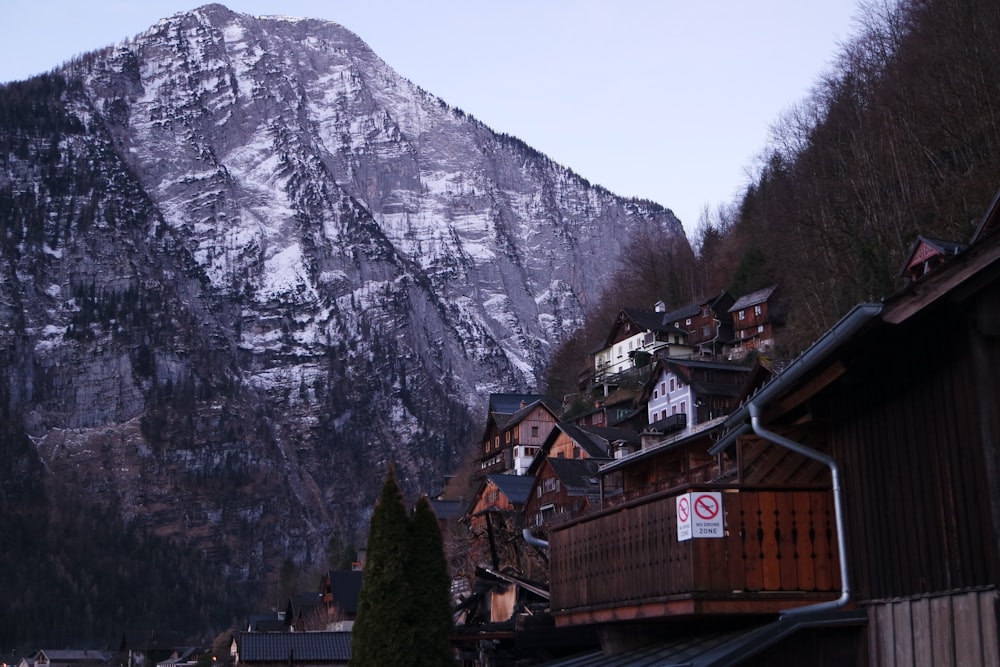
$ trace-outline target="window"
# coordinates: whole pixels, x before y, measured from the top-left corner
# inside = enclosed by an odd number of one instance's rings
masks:
[[[573,451],[573,459],[577,459],[581,458],[581,453],[579,448],[574,446]]]
[[[658,390],[654,390],[653,397],[655,399],[657,399],[659,394]]]
[[[531,426],[530,430],[531,434],[531,437],[538,437],[538,426]]]
[[[677,412],[677,406],[675,405],[674,404],[671,408],[672,414],[676,414]]]
[[[759,334],[764,332],[764,327],[763,325],[759,325],[757,330]]]
[[[691,318],[687,318],[685,322],[686,325],[690,325],[692,321]]]
[[[660,393],[662,394],[666,394],[666,384],[665,382],[661,382],[660,387]]]
[[[755,305],[754,308],[754,314],[758,316],[762,314],[762,306],[760,305]]]
[[[670,390],[672,393],[675,389],[675,380],[676,379],[672,378],[670,380]]]
[[[682,401],[681,403],[680,410],[681,413],[685,413],[686,415],[686,401]]]

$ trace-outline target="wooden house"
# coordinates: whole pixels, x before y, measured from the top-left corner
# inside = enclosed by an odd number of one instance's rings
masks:
[[[469,547],[473,562],[497,570],[510,566],[519,572],[526,572],[530,569],[522,557],[523,542],[521,536],[523,528],[523,510],[534,481],[530,476],[489,474],[482,480],[465,514],[464,521],[470,530]]]
[[[530,394],[491,394],[489,401],[485,432],[481,441],[480,455],[474,477],[479,480],[490,474],[505,474],[524,475],[556,420],[556,412],[542,396]]]
[[[728,354],[733,336],[732,320],[729,310],[735,303],[734,298],[724,290],[713,297],[700,299],[684,307],[665,314],[664,320],[677,328],[687,332],[687,344],[697,349],[698,356],[718,357]]]
[[[236,633],[231,644],[231,657],[234,667],[337,667],[349,665],[351,655],[351,632],[289,632],[287,633]]]
[[[363,575],[363,571],[357,570],[328,570],[323,577],[320,584],[320,602],[323,609],[326,623],[323,629],[349,629],[351,623],[356,619]]]
[[[600,625],[604,646],[603,666],[634,664],[640,640],[668,656],[686,646],[689,664],[762,665],[1000,665],[997,628],[1000,593],[1000,234],[977,234],[968,248],[937,269],[880,303],[860,304],[786,368],[747,396],[747,401],[726,418],[709,453],[719,458],[719,479],[682,479],[550,529],[551,605],[558,625]],[[710,533],[700,540],[683,531],[699,512]],[[955,343],[928,350],[926,342],[944,336]]]
[[[314,591],[310,591],[291,595],[286,605],[284,621],[290,631],[316,631],[326,629],[327,619],[323,604],[321,593]]]
[[[639,435],[628,429],[592,427],[560,422],[555,426],[528,473],[535,479],[524,509],[525,524],[540,527],[554,520],[590,510],[599,498],[599,486],[596,474],[599,463],[610,460],[615,447],[638,448]]]
[[[646,405],[648,424],[654,424],[673,415],[682,414],[687,415],[685,427],[690,430],[700,424],[729,414],[736,405],[735,400],[746,381],[749,368],[735,363],[687,359],[663,359],[658,361],[638,401]]]
[[[607,459],[574,459],[546,457],[538,462],[534,478],[535,482],[524,509],[525,520],[528,525],[538,528],[545,526],[553,521],[580,514],[600,506],[600,486],[597,474],[599,465]]]
[[[741,359],[754,350],[765,352],[774,348],[775,340],[775,331],[781,324],[780,310],[775,301],[776,286],[771,286],[740,297],[729,309],[734,333],[733,348],[730,353],[730,359]]]
[[[594,380],[598,384],[618,385],[632,371],[649,365],[655,356],[692,356],[694,349],[687,342],[687,332],[664,319],[667,314],[665,305],[660,301],[652,311],[628,308],[621,310],[604,341],[593,355]]]

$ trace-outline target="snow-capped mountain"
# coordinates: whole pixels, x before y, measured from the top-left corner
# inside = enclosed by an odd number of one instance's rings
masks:
[[[134,524],[186,539],[232,575],[251,579],[287,560],[300,564],[320,561],[330,535],[363,540],[368,512],[387,464],[394,463],[407,491],[433,491],[476,437],[489,391],[536,390],[553,346],[577,326],[633,231],[652,225],[684,237],[673,213],[651,202],[622,199],[588,182],[512,137],[499,134],[398,75],[351,32],[334,22],[245,16],[211,4],[164,20],[128,42],[81,57],[50,75],[0,88],[0,215],[3,261],[0,270],[0,400],[12,424],[29,436],[49,479],[113,510]]]

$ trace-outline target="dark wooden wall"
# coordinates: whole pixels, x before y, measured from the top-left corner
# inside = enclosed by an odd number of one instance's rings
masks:
[[[1000,376],[1000,340],[979,337],[966,309],[950,306],[904,326],[892,327],[857,353],[847,378],[821,401],[824,420],[830,429],[830,454],[842,464],[847,522],[847,544],[856,600],[878,600],[1000,584],[1000,571],[995,510],[999,493],[989,460],[996,457],[996,434],[983,427],[1000,412],[1000,399],[982,380]]]

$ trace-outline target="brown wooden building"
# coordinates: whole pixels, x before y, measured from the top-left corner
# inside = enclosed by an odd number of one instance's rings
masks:
[[[775,301],[776,286],[771,286],[740,297],[729,309],[734,333],[733,348],[730,355],[733,359],[743,358],[752,350],[767,351],[774,348],[775,342],[775,332],[781,322],[780,310]]]
[[[684,307],[667,313],[663,320],[688,333],[686,342],[697,349],[699,356],[715,357],[726,354],[730,347],[733,335],[732,320],[729,310],[734,304],[734,298],[725,290],[710,298],[700,299]]]
[[[530,394],[492,394],[490,398],[485,431],[481,441],[480,455],[474,475],[477,480],[482,480],[487,474],[525,474],[532,461],[557,420],[555,411],[542,396]]]
[[[599,624],[606,653],[625,655],[637,650],[628,638],[657,639],[664,652],[684,641],[725,637],[697,653],[701,665],[999,665],[998,618],[1000,575],[1000,238],[995,217],[984,223],[968,248],[881,303],[859,305],[790,365],[757,391],[723,423],[724,434],[709,451],[718,458],[718,477],[675,483],[550,529],[551,603],[558,625]],[[716,539],[679,540],[680,496],[690,492],[721,494],[717,512],[724,520],[724,534]],[[609,657],[601,665],[629,664]]]

